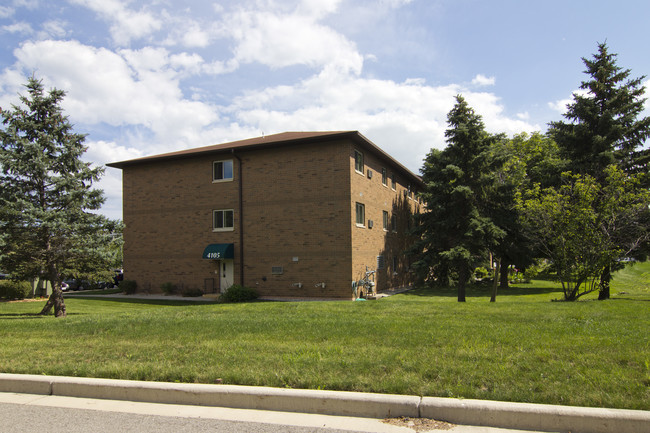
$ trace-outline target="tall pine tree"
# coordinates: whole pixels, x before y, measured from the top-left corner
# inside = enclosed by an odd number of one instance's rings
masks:
[[[41,313],[46,314],[54,307],[55,316],[60,317],[67,315],[62,292],[62,282],[64,278],[98,275],[109,271],[111,254],[108,247],[115,223],[100,215],[90,212],[98,210],[104,201],[103,192],[91,187],[100,177],[104,169],[94,168],[80,159],[86,148],[84,144],[85,136],[74,132],[60,105],[65,93],[56,89],[45,93],[41,82],[32,76],[26,85],[28,96],[20,96],[21,106],[14,105],[11,110],[2,110],[3,126],[0,130],[0,180],[2,187],[0,194],[0,267],[13,277],[23,279],[44,278],[51,283],[52,293]]]
[[[588,93],[583,95],[575,94],[564,115],[567,121],[551,122],[549,132],[550,136],[555,139],[562,153],[569,161],[569,169],[576,174],[587,174],[602,182],[605,176],[605,169],[609,164],[614,164],[627,173],[648,173],[649,149],[643,149],[643,145],[650,134],[650,117],[640,117],[645,103],[643,81],[646,77],[630,78],[630,69],[623,69],[616,64],[616,54],[610,54],[606,43],[598,44],[598,53],[591,59],[583,59],[589,79],[581,83],[580,88]]]
[[[650,117],[640,117],[645,104],[643,80],[645,76],[630,79],[631,70],[619,67],[616,63],[616,54],[610,54],[606,43],[601,43],[592,59],[583,59],[589,79],[582,82],[580,88],[587,93],[583,95],[573,94],[574,101],[568,105],[565,117],[568,122],[551,122],[549,132],[550,136],[556,140],[561,152],[568,162],[567,169],[577,174],[593,176],[600,185],[604,184],[607,166],[615,165],[626,173],[640,177],[642,187],[650,187],[649,163],[650,157],[650,149],[644,149],[643,145],[650,134]],[[602,274],[600,299],[609,299],[609,283],[611,270],[608,266]]]
[[[448,128],[445,134],[448,146],[442,151],[432,149],[426,158],[422,173],[425,189],[421,195],[426,204],[426,211],[419,216],[419,240],[416,245],[420,258],[415,266],[425,275],[432,272],[440,284],[447,284],[451,272],[457,277],[458,301],[464,303],[466,295],[466,285],[475,266],[484,259],[489,248],[494,246],[504,233],[487,216],[489,180],[486,176],[490,143],[493,138],[485,131],[481,116],[477,115],[460,94],[453,109],[448,114]]]

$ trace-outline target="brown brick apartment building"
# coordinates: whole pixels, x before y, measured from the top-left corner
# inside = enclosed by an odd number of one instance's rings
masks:
[[[377,290],[408,285],[411,281],[408,259],[403,252],[410,242],[407,234],[411,214],[420,208],[414,192],[422,186],[421,179],[356,131],[337,132],[290,132],[108,164],[123,171],[124,262],[125,278],[137,281],[139,290],[159,292],[163,283],[170,282],[181,288],[201,288],[205,293],[222,291],[234,283],[256,288],[261,296],[272,297],[354,299],[352,281],[359,280],[367,270],[376,270]]]

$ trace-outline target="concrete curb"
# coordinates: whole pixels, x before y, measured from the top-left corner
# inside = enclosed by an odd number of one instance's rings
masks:
[[[364,393],[290,389],[244,386],[147,382],[123,380],[10,374],[0,373],[0,392],[7,392],[143,402],[249,409],[374,418],[397,417],[401,416],[431,418],[458,424],[527,430],[580,433],[644,433],[650,431],[650,411],[590,408],[458,399]]]

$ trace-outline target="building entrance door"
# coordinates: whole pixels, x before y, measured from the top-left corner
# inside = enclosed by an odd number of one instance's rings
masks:
[[[233,285],[234,281],[234,264],[232,259],[224,259],[219,262],[219,269],[220,279],[219,277],[220,285],[220,292],[222,293],[231,286]]]

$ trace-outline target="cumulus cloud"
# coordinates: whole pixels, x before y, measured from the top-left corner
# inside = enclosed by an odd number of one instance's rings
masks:
[[[325,7],[306,13],[299,7],[294,12],[284,13],[272,11],[241,9],[225,14],[218,29],[221,36],[235,40],[234,57],[231,61],[239,65],[257,62],[273,68],[280,68],[293,65],[304,65],[315,68],[327,66],[347,72],[360,74],[363,63],[363,57],[358,51],[355,44],[331,28],[321,24],[318,21],[324,14],[333,10],[338,2],[326,2]]]
[[[478,86],[490,86],[494,85],[496,81],[495,77],[487,77],[481,74],[477,74],[473,79],[472,82],[473,85]]]
[[[150,129],[157,143],[191,142],[202,129],[219,118],[214,108],[204,103],[185,99],[179,87],[179,80],[185,69],[201,62],[192,56],[171,55],[163,48],[146,48],[139,50],[122,50],[118,52],[87,46],[75,41],[47,41],[26,43],[14,53],[22,68],[28,71],[37,69],[52,86],[68,91],[63,104],[67,113],[78,122],[89,124],[106,124],[114,126],[138,125]]]
[[[90,0],[69,0],[72,2],[85,7],[99,14],[102,18],[110,23],[110,32],[115,43],[120,46],[128,45],[132,39],[139,39],[148,36],[162,27],[162,22],[151,13],[143,8],[137,11],[127,8],[123,2],[119,0],[104,0],[100,1]]]

